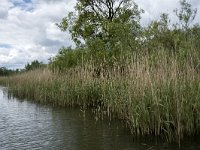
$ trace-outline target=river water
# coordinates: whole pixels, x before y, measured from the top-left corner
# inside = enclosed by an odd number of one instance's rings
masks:
[[[103,121],[95,119],[95,115],[89,111],[86,111],[85,116],[83,112],[78,109],[61,108],[41,105],[35,104],[28,101],[23,101],[16,98],[10,98],[8,99],[5,88],[0,87],[0,150],[162,150],[160,149],[169,150],[167,149],[177,150],[179,149],[177,145],[171,146],[168,145],[155,139],[135,140],[128,130],[124,126],[124,124],[116,120],[111,120],[105,117]],[[188,150],[200,150],[200,138],[186,140],[181,144],[181,149]]]

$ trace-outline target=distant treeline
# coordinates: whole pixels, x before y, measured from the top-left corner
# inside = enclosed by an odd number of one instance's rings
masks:
[[[44,64],[42,63],[44,62],[40,62],[37,60],[32,61],[31,63],[27,63],[27,65],[25,67],[25,71],[29,71],[37,69],[44,68],[48,65]]]
[[[5,67],[1,67],[0,70],[0,76],[6,76],[13,75],[21,73],[28,71],[34,70],[37,69],[44,68],[48,65],[44,64],[42,63],[44,62],[40,62],[37,60],[35,60],[30,63],[28,63],[26,64],[24,69],[14,69],[16,70],[12,69],[9,69]]]
[[[20,71],[18,69],[16,70],[7,69],[6,67],[1,67],[0,70],[0,76],[5,76],[12,75]]]

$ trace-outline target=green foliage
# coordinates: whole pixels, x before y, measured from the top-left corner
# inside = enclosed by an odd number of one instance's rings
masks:
[[[162,13],[159,20],[153,21],[152,22],[148,27],[144,29],[143,36],[144,39],[146,39],[144,43],[145,47],[149,50],[151,51],[157,49],[163,48],[169,51],[171,54],[176,55],[179,53],[184,53],[180,51],[183,50],[188,49],[195,45],[193,43],[195,40],[194,36],[198,37],[196,33],[192,32],[196,27],[197,31],[198,26],[191,26],[191,25],[194,20],[196,15],[197,9],[192,9],[192,6],[185,0],[181,0],[180,3],[181,7],[179,11],[178,9],[174,10],[179,21],[178,23],[172,24],[168,14]]]
[[[183,34],[181,30],[175,26],[171,24],[171,21],[168,15],[169,14],[164,13],[162,15],[161,13],[160,19],[156,21],[153,21],[148,27],[144,29],[143,37],[146,39],[145,44],[148,50],[153,51],[151,50],[156,50],[162,48],[163,48],[169,51],[170,54],[175,54],[175,52],[179,49],[181,44],[180,44],[183,39]]]
[[[200,41],[199,43],[200,35],[200,25],[198,24],[194,25],[194,26],[191,30],[190,41],[191,39],[191,44],[195,46],[194,47],[197,49],[200,48]]]
[[[50,65],[52,69],[56,69],[55,68],[60,71],[63,70],[70,68],[73,68],[74,67],[82,64],[84,60],[82,60],[86,53],[87,52],[83,51],[80,49],[73,50],[72,48],[68,47],[69,48],[62,47],[59,51],[59,52],[56,57],[55,57],[50,61]]]
[[[191,4],[190,4],[185,0],[180,0],[180,4],[181,6],[180,10],[176,9],[174,11],[179,20],[179,24],[178,22],[177,24],[184,34],[184,38],[186,39],[183,39],[187,42],[189,39],[191,35],[191,33],[190,29],[191,25],[193,22],[195,18],[197,13],[197,9],[193,9]]]
[[[138,6],[130,0],[126,1],[121,0],[117,1],[113,0],[104,1],[95,0],[91,1],[79,0],[77,3],[75,12],[70,12],[66,18],[58,25],[63,32],[69,29],[75,42],[77,43],[78,48],[65,50],[65,48],[61,49],[60,53],[53,59],[52,64],[61,70],[64,68],[68,68],[78,66],[83,66],[83,62],[93,62],[94,65],[101,66],[112,66],[115,64],[119,64],[123,65],[123,61],[127,59],[130,54],[132,55],[134,52],[142,54],[153,53],[157,52],[160,49],[165,49],[169,54],[180,58],[180,60],[191,56],[187,56],[190,49],[198,49],[200,48],[198,40],[200,35],[199,30],[199,25],[191,26],[192,22],[195,18],[197,10],[192,8],[192,6],[185,0],[180,0],[180,10],[176,9],[175,12],[179,20],[177,24],[172,24],[168,14],[165,13],[161,14],[160,19],[152,22],[148,27],[142,28],[139,23],[141,10],[139,10]],[[80,51],[80,45],[82,45],[81,52]]]
[[[18,70],[14,70],[8,69],[5,67],[1,67],[0,70],[0,76],[7,76],[12,75],[18,72]]]
[[[25,65],[25,70],[28,71],[29,71],[41,68],[45,67],[45,65],[41,62],[37,61],[39,60],[35,60],[33,61],[29,64],[28,62],[26,66]]]
[[[88,46],[89,42],[91,46],[91,41],[95,39],[99,40],[110,49],[114,49],[113,46],[116,42],[120,43],[122,38],[120,33],[124,34],[132,39],[137,36],[133,35],[133,31],[135,34],[140,26],[139,22],[140,18],[140,14],[143,10],[139,10],[138,6],[131,0],[78,0],[77,4],[75,8],[76,12],[70,12],[67,17],[63,18],[62,22],[58,25],[61,30],[65,31],[69,29],[73,39],[77,46],[84,45]]]
[[[187,31],[189,28],[191,24],[194,20],[196,16],[197,10],[198,9],[192,9],[192,5],[190,4],[185,0],[180,0],[181,9],[180,10],[176,9],[174,10],[179,20],[180,24],[179,24],[183,30]]]
[[[117,64],[124,66],[124,62],[128,60],[130,55],[137,53],[140,55],[145,55],[151,53],[157,53],[161,49],[166,51],[170,56],[177,57],[180,62],[184,62],[186,58],[193,57],[188,55],[192,49],[195,49],[194,55],[199,55],[197,49],[200,49],[199,41],[200,37],[200,30],[199,25],[192,25],[192,23],[195,18],[197,10],[192,8],[192,6],[185,0],[180,0],[180,11],[178,8],[174,11],[178,19],[178,23],[172,24],[168,14],[164,13],[160,15],[160,19],[152,21],[150,25],[146,27],[141,27],[140,22],[140,15],[143,11],[138,8],[137,4],[129,0],[91,0],[93,1],[78,0],[75,8],[75,12],[70,12],[67,17],[63,18],[62,22],[58,25],[62,31],[69,30],[74,41],[77,45],[76,49],[68,48],[61,48],[59,54],[51,60],[51,64],[52,68],[62,70],[73,67],[80,66],[84,66],[85,63],[90,62],[98,68],[101,67],[112,67]],[[193,61],[198,64],[196,60]]]

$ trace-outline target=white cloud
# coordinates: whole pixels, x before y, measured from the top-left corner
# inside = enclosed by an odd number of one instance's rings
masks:
[[[0,0],[0,19],[4,19],[7,18],[9,9],[9,7],[12,7],[13,6],[12,3],[8,2],[10,1],[4,0]]]
[[[61,32],[55,24],[56,23],[60,22],[63,17],[65,17],[68,11],[72,11],[75,4],[77,0],[25,0],[29,3],[25,3],[24,0],[0,0],[0,67],[5,66],[13,68],[23,67],[26,63],[31,61],[37,59],[41,61],[47,62],[48,58],[54,56],[57,52],[60,47],[64,45],[69,47],[72,43],[69,33],[65,33]],[[143,16],[142,23],[147,24],[154,19],[159,17],[160,13],[165,12],[170,13],[171,17],[174,18],[173,14],[173,10],[178,7],[178,0],[135,0],[138,5],[145,10],[145,14],[141,15]],[[189,0],[190,4],[191,3],[200,10],[200,1],[196,0]],[[197,15],[197,21],[200,20],[200,15]]]
[[[32,0],[32,3],[24,3],[23,0],[0,0],[0,62],[0,66],[7,66],[13,68],[19,67],[23,67],[26,63],[31,61],[37,59],[41,61],[47,62],[48,58],[54,56],[62,45],[71,46],[72,42],[69,34],[61,32],[55,24],[56,23],[60,22],[63,17],[67,14],[67,11],[72,11],[74,4],[74,2],[67,0],[59,0],[55,1],[43,0]],[[6,47],[1,45],[7,45]]]
[[[174,12],[173,12],[176,8],[180,8],[179,1],[180,0],[135,0],[135,2],[146,12],[142,15],[142,19],[141,21],[143,25],[146,25],[150,23],[151,21],[159,18],[161,13],[168,13],[173,23],[177,21],[177,19]],[[186,0],[193,6],[191,7],[196,8],[200,11],[200,1],[198,0]],[[199,22],[200,18],[199,11],[196,17],[195,22]]]

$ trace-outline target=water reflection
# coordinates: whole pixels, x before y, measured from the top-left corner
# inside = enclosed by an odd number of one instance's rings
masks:
[[[0,87],[0,150],[25,150],[29,149],[36,150],[40,149],[43,150],[60,150],[64,149],[69,150],[126,150],[169,149],[178,149],[178,146],[170,147],[163,143],[157,142],[154,140],[146,140],[134,142],[132,137],[119,121],[110,121],[109,119],[102,121],[96,122],[93,114],[89,111],[87,111],[85,117],[83,117],[83,113],[77,109],[71,109],[55,108],[48,106],[43,106],[34,104],[27,101],[20,101],[14,98],[9,100],[6,95],[7,94],[3,94],[3,89],[4,88]],[[184,149],[191,150],[195,150],[200,149],[200,144],[198,144],[198,141],[190,141],[182,146]]]

